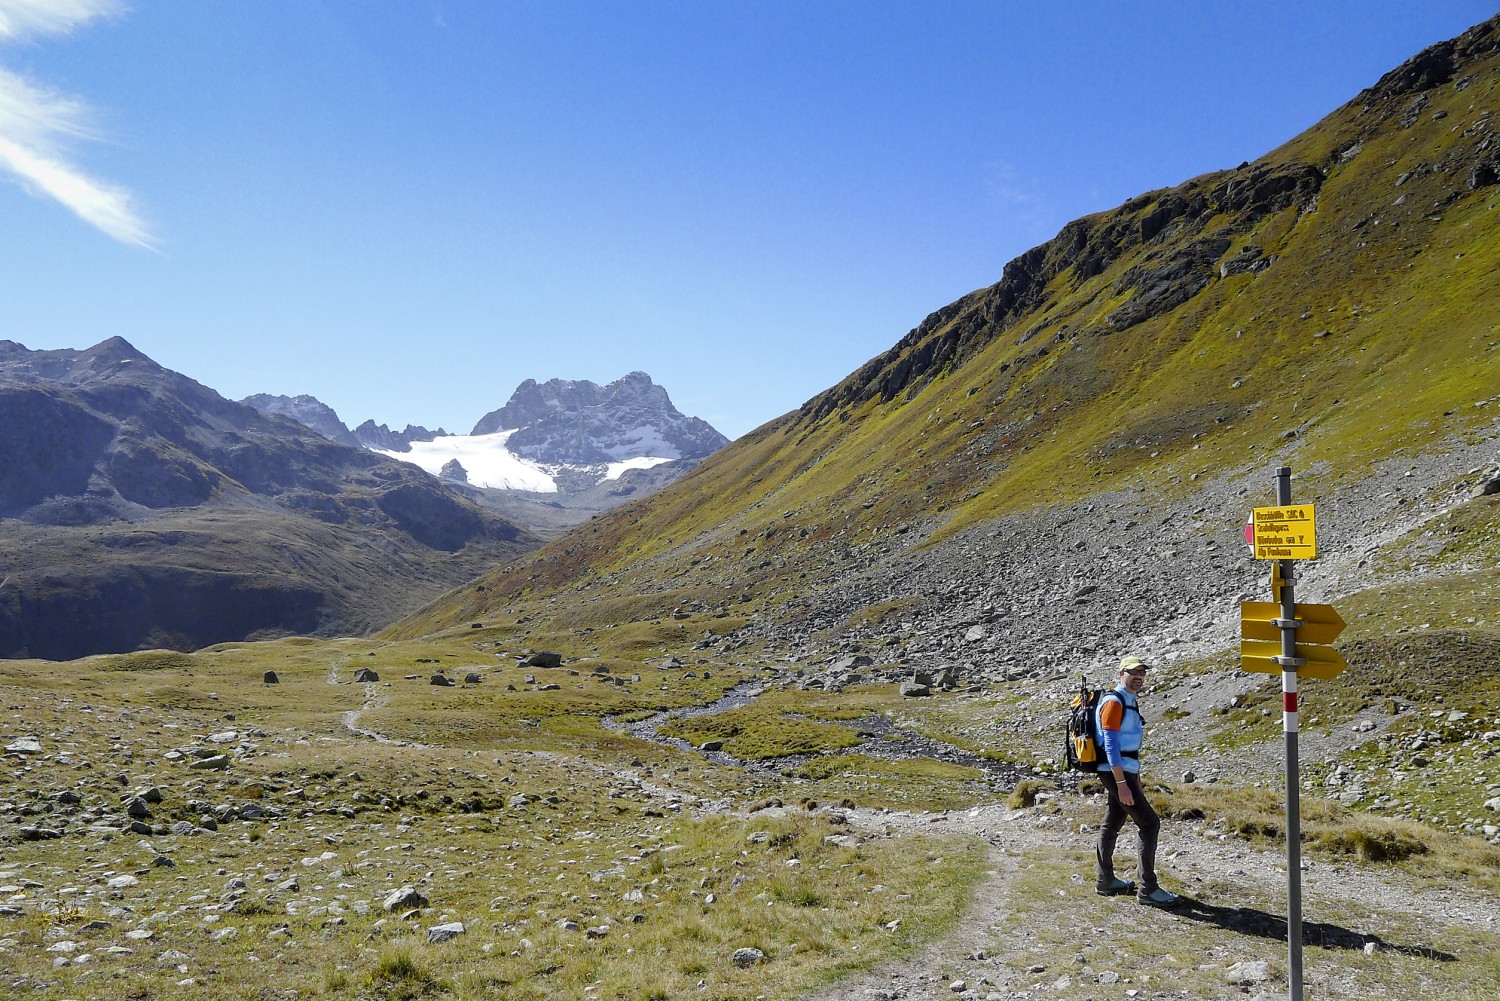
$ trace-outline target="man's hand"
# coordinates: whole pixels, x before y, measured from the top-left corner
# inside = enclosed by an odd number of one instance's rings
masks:
[[[1123,806],[1129,807],[1134,805],[1133,794],[1127,782],[1123,780],[1117,781],[1117,791],[1119,800]]]

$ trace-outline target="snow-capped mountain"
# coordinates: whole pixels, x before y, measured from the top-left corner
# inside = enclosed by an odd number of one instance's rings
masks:
[[[586,380],[525,381],[517,388],[506,405],[482,417],[469,435],[454,435],[413,426],[400,433],[368,420],[351,433],[331,410],[311,397],[250,396],[245,403],[296,419],[329,437],[346,434],[369,450],[409,462],[433,474],[480,489],[564,496],[588,496],[588,505],[599,504],[599,488],[629,472],[677,464],[679,473],[652,477],[651,488],[665,484],[729,441],[704,420],[684,415],[673,405],[666,391],[643,372],[633,372],[603,387]],[[621,499],[641,488],[633,485],[603,493]]]

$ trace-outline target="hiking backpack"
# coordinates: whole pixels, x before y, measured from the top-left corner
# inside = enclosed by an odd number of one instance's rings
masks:
[[[1096,711],[1101,697],[1107,694],[1106,690],[1089,688],[1085,677],[1081,675],[1079,689],[1073,695],[1067,720],[1064,758],[1069,769],[1087,773],[1096,773],[1103,754],[1103,742],[1096,730]]]
[[[1073,695],[1067,720],[1064,758],[1069,769],[1086,773],[1097,773],[1099,764],[1104,760],[1104,746],[1102,736],[1096,730],[1097,710],[1101,698],[1116,696],[1113,689],[1092,689],[1088,685],[1085,677],[1081,675],[1079,688]],[[1138,758],[1138,752],[1121,752],[1125,757]],[[1139,710],[1132,706],[1125,706],[1130,710],[1139,714]]]

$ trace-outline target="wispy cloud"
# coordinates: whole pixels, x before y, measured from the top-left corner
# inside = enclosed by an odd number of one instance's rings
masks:
[[[129,192],[117,186],[91,178],[68,159],[64,147],[68,140],[100,138],[90,124],[88,110],[84,103],[33,83],[9,71],[0,68],[0,169],[31,193],[53,198],[90,224],[119,241],[151,249],[150,232],[134,210]],[[38,36],[65,34],[86,22],[123,11],[121,0],[0,0],[0,42],[22,42]]]
[[[1034,181],[1022,176],[1009,161],[994,161],[987,164],[986,189],[990,207],[1012,217],[1014,221],[1030,229],[1034,229],[1042,224],[1049,207]]]

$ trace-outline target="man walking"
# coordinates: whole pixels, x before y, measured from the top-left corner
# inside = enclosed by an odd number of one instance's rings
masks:
[[[1178,902],[1178,896],[1159,887],[1154,867],[1160,822],[1140,783],[1140,752],[1143,736],[1143,723],[1135,701],[1145,682],[1147,666],[1137,655],[1127,655],[1120,662],[1117,687],[1101,696],[1096,711],[1096,731],[1102,736],[1104,759],[1098,766],[1108,794],[1108,806],[1100,832],[1097,853],[1096,893],[1107,896],[1135,893],[1140,904],[1169,908]],[[1138,883],[1115,877],[1113,859],[1117,839],[1127,817],[1137,825],[1139,842]]]

